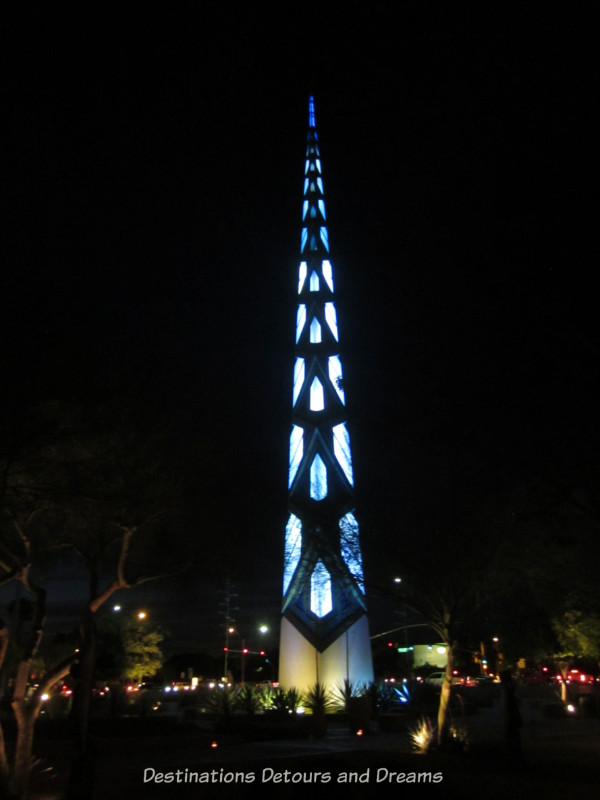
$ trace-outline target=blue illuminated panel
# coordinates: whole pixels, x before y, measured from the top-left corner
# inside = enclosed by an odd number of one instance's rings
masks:
[[[310,326],[310,343],[315,344],[322,342],[322,330],[319,321],[314,317]]]
[[[342,365],[339,356],[335,355],[329,357],[328,362],[329,376],[330,380],[336,391],[341,401],[345,404],[345,398],[343,386]]]
[[[337,318],[335,306],[333,302],[326,302],[325,305],[325,317],[329,327],[336,341],[338,340],[338,335]]]
[[[310,388],[310,411],[320,411],[324,410],[324,392],[322,382],[315,376]]]
[[[297,311],[296,334],[296,344],[299,340],[303,329],[305,324],[306,318],[306,306],[303,304],[299,304]]]
[[[344,472],[349,483],[353,486],[353,472],[349,433],[344,422],[333,427],[333,437],[334,453]]]
[[[299,270],[299,277],[298,294],[300,294],[302,290],[307,273],[307,263],[303,261],[300,263]]]
[[[332,596],[332,587],[331,576],[320,559],[316,565],[311,577],[311,599],[310,603],[312,612],[321,618],[330,613],[333,607]]]
[[[304,358],[298,357],[295,359],[294,374],[293,405],[295,406],[304,383],[305,375],[305,362]]]
[[[334,290],[333,277],[332,270],[332,266],[329,260],[324,260],[322,263],[322,273],[332,293]]]
[[[324,499],[327,495],[328,490],[327,481],[327,469],[320,455],[316,454],[311,465],[310,472],[310,497],[315,500],[319,501]]]
[[[301,426],[293,425],[290,437],[289,467],[288,488],[291,487],[303,457],[303,430]]]
[[[283,586],[283,593],[286,593],[292,578],[300,560],[302,545],[302,524],[300,519],[291,513],[286,527],[284,565]]]
[[[349,512],[345,516],[341,518],[339,523],[340,531],[340,544],[341,554],[350,572],[355,579],[360,589],[364,595],[364,582],[362,560],[361,552],[359,542],[359,530],[358,523],[353,513]]]

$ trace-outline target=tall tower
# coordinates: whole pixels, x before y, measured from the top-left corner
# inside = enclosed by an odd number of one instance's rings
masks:
[[[292,421],[289,450],[288,503],[289,514],[285,542],[279,681],[283,687],[304,690],[318,682],[323,685],[338,686],[348,680],[352,683],[370,683],[374,679],[366,609],[358,524],[354,514],[354,482],[349,432],[346,423],[346,405],[334,289],[334,277],[326,218],[321,160],[315,123],[314,100],[309,100],[309,122],[306,153],[295,340],[296,344],[292,399]]]

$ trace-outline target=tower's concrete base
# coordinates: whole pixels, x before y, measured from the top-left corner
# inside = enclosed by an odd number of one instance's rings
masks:
[[[319,653],[286,618],[282,617],[280,643],[279,682],[282,688],[288,689],[293,687],[303,692],[318,683],[331,688],[342,687],[347,679],[352,685],[370,684],[374,679],[368,621],[364,615],[347,630],[323,652]]]

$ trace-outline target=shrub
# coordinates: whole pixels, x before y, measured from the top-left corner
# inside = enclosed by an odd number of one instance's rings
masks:
[[[413,744],[413,748],[420,753],[427,753],[431,747],[435,740],[435,730],[429,718],[423,718],[417,722],[417,724],[410,729],[410,734]]]

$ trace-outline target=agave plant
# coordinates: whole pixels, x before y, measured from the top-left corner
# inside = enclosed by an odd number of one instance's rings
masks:
[[[303,696],[302,701],[303,706],[309,710],[312,715],[312,719],[311,723],[313,735],[318,738],[322,738],[326,735],[327,725],[326,716],[328,711],[335,707],[335,700],[331,692],[328,687],[317,682],[316,684],[307,690]]]
[[[268,710],[276,713],[283,714],[287,712],[287,701],[286,694],[283,689],[278,687],[268,692],[265,696],[265,705]]]
[[[405,680],[401,683],[395,685],[393,689],[400,704],[405,706],[418,703],[423,694],[424,687],[422,683],[415,680]]]
[[[210,709],[218,714],[226,717],[233,713],[237,708],[239,703],[239,690],[235,688],[226,687],[222,689],[215,689],[211,694],[209,698],[209,705]]]
[[[367,691],[371,699],[373,711],[375,713],[388,711],[398,704],[398,696],[390,684],[382,682],[372,682]]]
[[[363,684],[354,684],[347,679],[345,679],[343,685],[339,685],[335,688],[333,693],[336,703],[346,709],[348,709],[349,701],[353,699],[365,696],[369,689]]]
[[[372,702],[368,685],[363,683],[352,684],[347,678],[342,686],[338,686],[334,692],[335,701],[338,707],[346,712],[347,721],[351,732],[355,733],[359,731],[363,733],[369,730],[370,723],[372,715]]]
[[[336,701],[328,686],[318,683],[307,690],[302,699],[302,704],[315,715],[324,714],[336,706]]]
[[[300,695],[294,687],[286,691],[280,687],[271,690],[265,697],[264,707],[268,710],[280,716],[286,715],[290,713],[295,713],[300,704]]]
[[[295,714],[302,705],[302,694],[294,687],[290,687],[285,694],[287,704],[287,708],[290,713]]]
[[[250,685],[246,685],[239,690],[236,702],[236,707],[247,714],[252,715],[259,712],[263,705],[263,700],[262,693],[255,687]]]

